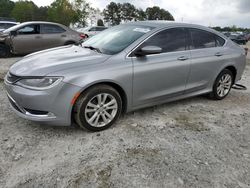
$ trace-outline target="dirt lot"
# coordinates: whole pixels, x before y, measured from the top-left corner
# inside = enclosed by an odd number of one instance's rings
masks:
[[[53,127],[39,125],[22,119],[13,114],[10,108],[4,91],[3,82],[0,80],[0,163],[0,187],[155,187],[250,187],[250,90],[244,91],[233,90],[229,96],[223,101],[214,101],[201,97],[197,97],[142,110],[125,115],[116,125],[105,131],[98,133],[92,133],[69,127]],[[0,72],[6,71],[11,63],[17,59],[0,59]],[[242,81],[250,89],[250,59]]]

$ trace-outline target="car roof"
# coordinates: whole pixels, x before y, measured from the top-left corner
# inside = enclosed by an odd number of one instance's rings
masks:
[[[17,22],[7,21],[0,21],[0,23],[6,23],[15,24],[19,24]]]
[[[160,29],[170,27],[184,27],[195,28],[205,30],[216,34],[222,37],[223,35],[219,32],[215,30],[205,26],[194,24],[179,22],[172,21],[158,20],[153,20],[151,21],[139,21],[126,23],[126,24],[131,25],[144,26],[155,27],[156,29]]]
[[[57,23],[53,22],[39,21],[30,21],[28,22],[23,22],[20,24],[49,24],[62,25],[62,24]]]
[[[39,21],[31,21],[27,22],[24,22],[18,25],[22,27],[23,26],[31,24],[51,24],[60,26],[65,29],[68,30],[70,30],[70,28],[62,24],[53,22]]]
[[[155,27],[159,28],[164,27],[176,27],[174,26],[181,27],[179,26],[188,27],[194,27],[207,28],[207,27],[195,24],[186,23],[180,22],[171,21],[159,20],[154,20],[150,21],[140,21],[125,23],[131,25],[131,24],[134,25],[141,25]]]

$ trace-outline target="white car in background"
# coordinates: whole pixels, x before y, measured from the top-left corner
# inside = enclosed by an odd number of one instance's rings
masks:
[[[92,37],[93,36],[97,34],[106,29],[108,28],[104,26],[90,26],[92,27],[80,28],[76,30],[79,32],[85,34],[86,38]]]
[[[18,24],[20,23],[8,21],[0,21],[0,32],[9,28]]]

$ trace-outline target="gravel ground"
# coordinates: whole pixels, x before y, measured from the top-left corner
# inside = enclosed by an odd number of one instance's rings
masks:
[[[250,187],[250,102],[250,90],[244,91],[233,90],[227,98],[222,101],[214,101],[201,97],[196,97],[150,108],[127,114],[119,120],[117,124],[110,129],[97,133],[92,133],[69,127],[55,127],[40,125],[19,118],[11,111],[4,90],[3,83],[0,79],[0,152],[0,187],[103,187],[210,187]],[[6,72],[10,64],[19,58],[0,59],[0,72]],[[250,88],[250,59],[241,83]]]

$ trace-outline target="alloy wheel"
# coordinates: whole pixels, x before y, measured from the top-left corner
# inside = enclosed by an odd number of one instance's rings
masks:
[[[110,123],[115,117],[117,113],[118,109],[118,105],[117,101],[113,95],[106,93],[102,93],[93,97],[87,104],[85,110],[85,115],[84,113],[87,122],[92,126],[95,127],[103,127]]]
[[[218,83],[217,88],[217,93],[219,97],[223,97],[227,95],[229,92],[231,88],[232,84],[232,78],[230,74],[225,74],[223,75],[222,75]]]

